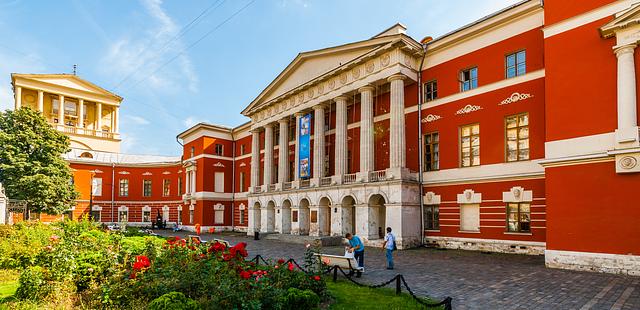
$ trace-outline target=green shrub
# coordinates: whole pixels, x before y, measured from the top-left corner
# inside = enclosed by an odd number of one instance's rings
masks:
[[[23,271],[19,279],[19,286],[15,295],[19,299],[25,299],[38,301],[47,298],[52,291],[52,287],[47,282],[44,268],[37,266],[32,266]]]
[[[149,304],[148,309],[151,310],[196,310],[200,309],[199,305],[193,300],[187,297],[181,292],[172,292],[163,295],[155,299]]]
[[[320,298],[317,294],[310,290],[302,290],[295,288],[289,288],[285,296],[284,295],[283,309],[300,310],[305,309],[316,309],[320,302]]]

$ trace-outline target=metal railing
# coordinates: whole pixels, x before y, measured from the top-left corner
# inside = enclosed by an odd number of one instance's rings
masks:
[[[369,178],[370,182],[377,182],[386,180],[386,170],[378,170],[380,171],[376,171],[370,172]]]
[[[356,182],[357,174],[355,173],[351,173],[353,174],[345,174],[343,177],[343,183],[346,184],[354,183]]]
[[[320,186],[327,186],[331,185],[332,179],[331,177],[324,177],[320,179]]]

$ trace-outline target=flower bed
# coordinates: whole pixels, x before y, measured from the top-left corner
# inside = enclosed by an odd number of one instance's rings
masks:
[[[15,296],[19,300],[31,300],[39,303],[93,308],[154,309],[307,309],[316,307],[321,300],[326,298],[326,284],[318,274],[308,274],[296,271],[294,265],[283,260],[271,261],[267,264],[257,265],[244,259],[249,255],[244,242],[228,248],[218,242],[210,245],[191,243],[179,238],[128,237],[119,233],[104,231],[90,221],[56,223],[52,225],[26,224],[0,229],[0,268],[10,268],[20,270],[19,286]]]

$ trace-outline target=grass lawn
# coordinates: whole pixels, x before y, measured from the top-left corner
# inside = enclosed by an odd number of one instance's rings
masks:
[[[417,302],[405,291],[399,295],[395,295],[395,289],[387,288],[381,288],[373,289],[365,287],[360,287],[345,280],[340,280],[335,283],[331,280],[327,278],[327,286],[335,301],[329,308],[333,310],[346,309],[352,310],[355,309],[423,309],[427,308]]]
[[[13,296],[15,292],[18,287],[18,283],[19,273],[15,271],[9,270],[0,270],[0,303],[4,299],[8,297]]]

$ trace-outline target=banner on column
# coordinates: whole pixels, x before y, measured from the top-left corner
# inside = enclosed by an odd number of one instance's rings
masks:
[[[310,178],[310,128],[311,114],[307,114],[299,118],[301,119],[298,127],[299,133],[299,176],[301,179]]]

